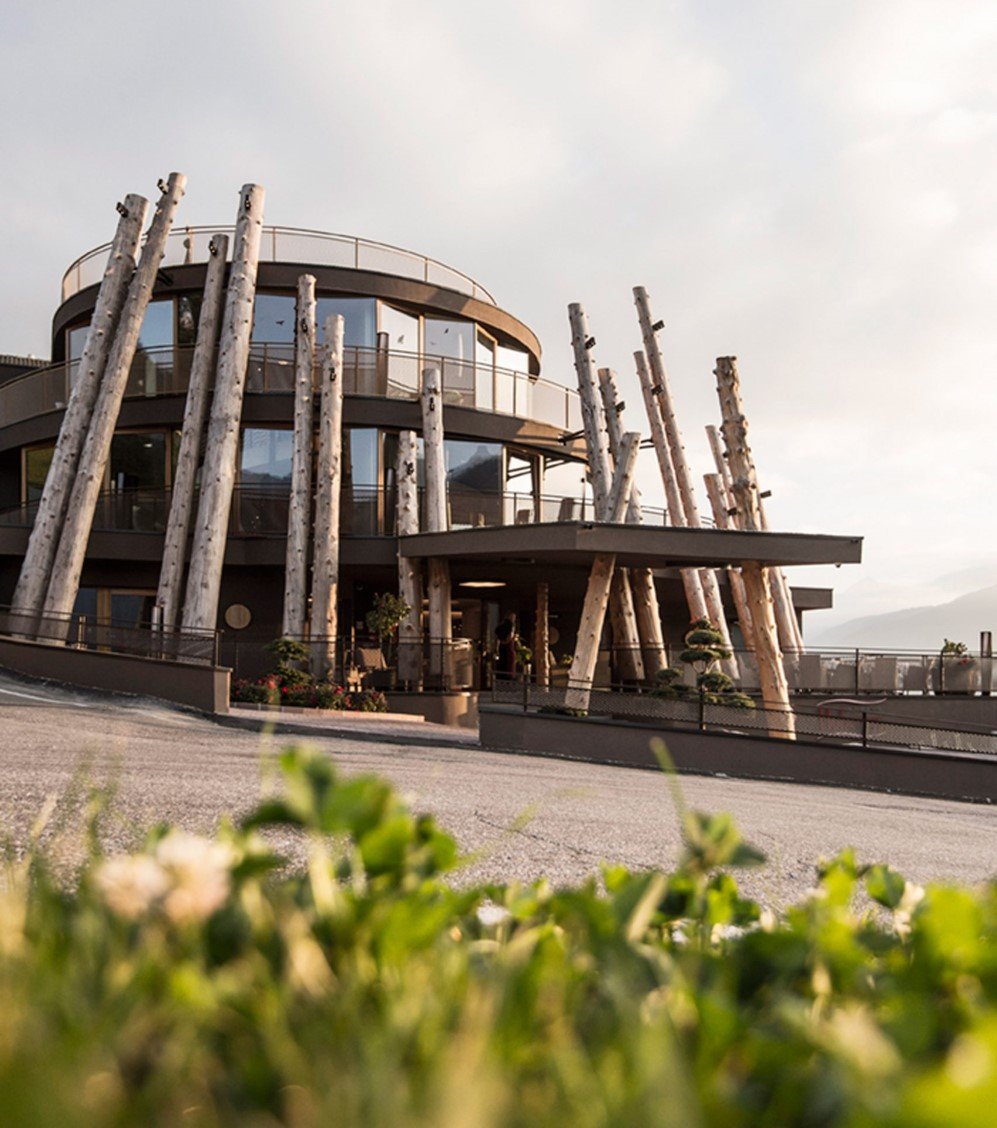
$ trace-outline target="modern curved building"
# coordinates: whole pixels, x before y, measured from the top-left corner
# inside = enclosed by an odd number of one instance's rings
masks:
[[[251,676],[266,662],[261,647],[280,633],[292,441],[295,298],[298,277],[307,272],[317,279],[318,325],[332,312],[345,317],[342,543],[339,620],[342,636],[361,625],[376,593],[397,590],[398,553],[448,557],[454,592],[454,634],[487,651],[500,616],[515,610],[528,638],[539,581],[549,582],[552,648],[558,656],[571,651],[591,560],[610,532],[594,523],[577,392],[542,375],[540,343],[529,327],[499,306],[485,288],[458,270],[411,252],[352,237],[266,226],[258,275],[235,493],[228,533],[219,615],[222,661]],[[145,319],[114,437],[104,487],[90,539],[76,611],[91,618],[149,623],[157,587],[170,494],[211,237],[221,227],[174,230]],[[9,603],[82,349],[108,252],[106,245],[81,256],[66,272],[52,326],[51,364],[0,357],[0,602]],[[418,396],[422,369],[430,363],[442,371],[450,532],[411,538],[403,547],[395,534],[395,466],[399,430],[422,430]],[[677,642],[688,617],[675,567],[683,563],[726,563],[757,552],[757,535],[669,528],[663,512],[645,511],[646,528],[611,533],[621,563],[651,564],[656,573],[666,637]],[[762,557],[787,563],[823,563],[855,558],[844,539],[771,534]],[[829,605],[829,592],[795,589],[796,610]]]

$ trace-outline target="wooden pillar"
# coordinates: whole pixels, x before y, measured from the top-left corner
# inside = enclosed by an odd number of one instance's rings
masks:
[[[265,192],[262,186],[247,183],[241,190],[222,327],[215,385],[201,477],[201,485],[182,620],[185,628],[207,630],[216,628],[221,581],[232,496],[236,477],[242,407],[251,336]]]
[[[209,258],[188,387],[177,462],[173,478],[171,503],[167,527],[156,603],[159,608],[160,625],[166,632],[175,628],[180,608],[187,544],[193,512],[197,472],[201,456],[212,376],[214,372],[217,339],[222,306],[229,241],[227,234],[217,233],[209,243]]]
[[[300,637],[304,635],[307,612],[308,566],[312,500],[312,469],[314,438],[314,387],[313,382],[316,336],[316,278],[306,273],[298,278],[295,330],[295,390],[291,480],[286,551],[282,634],[287,637]]]
[[[590,335],[587,318],[581,305],[573,302],[568,309],[574,357],[592,486],[596,520],[606,521],[609,485],[613,473],[608,434],[604,421],[593,350],[595,342]],[[610,610],[617,674],[623,681],[643,681],[644,673],[632,593],[626,571],[618,570],[613,577]]]
[[[802,652],[804,648],[802,635],[793,604],[791,592],[784,572],[781,568],[771,567],[769,573],[780,643],[784,652]],[[708,439],[727,500],[726,509],[735,511],[731,516],[731,527],[739,527],[731,485],[730,473],[722,449],[720,437],[716,427],[711,425],[706,427]],[[763,500],[759,494],[759,511],[763,531],[769,531]]]
[[[95,305],[81,358],[69,394],[51,463],[45,482],[12,601],[12,607],[37,614],[41,611],[80,456],[112,343],[136,263],[136,255],[149,201],[138,195],[128,195],[118,209],[120,217]]]
[[[742,635],[748,650],[754,650],[753,633],[750,610],[740,570],[732,566],[728,571],[728,577]],[[721,476],[717,474],[706,474],[703,479],[714,516],[716,527],[720,529],[727,529],[733,527],[728,511],[730,507]]]
[[[51,616],[69,616],[76,599],[87,546],[99,497],[102,490],[114,432],[143,321],[178,205],[184,194],[186,178],[182,173],[171,173],[159,200],[135,271],[131,279],[81,453],[53,564],[44,610]]]
[[[646,355],[653,381],[652,390],[662,421],[670,452],[686,527],[697,528],[701,525],[691,476],[675,411],[663,358],[656,334],[662,323],[653,323],[648,296],[644,287],[634,287],[633,291]],[[724,608],[714,569],[705,568],[700,570],[700,578],[709,618],[721,635],[725,646],[731,647]],[[736,660],[732,658],[721,663],[725,672],[736,679],[738,672]]]
[[[537,583],[536,596],[535,626],[533,652],[533,662],[537,686],[547,688],[550,683],[549,589],[549,583],[542,581]]]
[[[425,523],[427,532],[446,531],[449,524],[448,517],[442,395],[440,370],[431,366],[424,370],[421,397],[423,428],[425,479]],[[447,559],[429,558],[427,565],[429,671],[444,689],[448,687],[451,658],[449,645],[452,639],[452,598],[449,565]]]
[[[652,570],[645,567],[626,570],[632,594],[638,634],[643,658],[645,676],[653,676],[668,664],[663,639],[659,606]],[[615,463],[618,459],[623,434],[621,417],[623,405],[619,395],[614,371],[608,368],[601,368],[597,371],[605,415],[610,456]],[[640,496],[638,486],[633,482],[626,512],[626,523],[638,525],[642,523]]]
[[[398,560],[399,582],[399,595],[409,605],[410,611],[399,627],[398,662],[398,677],[404,687],[422,688],[422,618],[423,588],[421,563],[418,559],[404,557],[399,552]],[[402,430],[399,435],[396,475],[397,491],[397,533],[400,538],[419,533],[418,466],[417,436],[413,430]]]
[[[588,711],[591,692],[616,561],[615,554],[597,554],[593,562],[584,600],[565,701],[566,707]],[[624,514],[636,461],[636,449],[639,444],[639,435],[632,433],[624,438],[629,442],[633,437],[633,457],[621,457],[609,493],[615,500],[615,507],[609,511],[608,518],[613,523],[621,522]]]
[[[342,485],[343,346],[344,334],[344,317],[339,314],[330,314],[324,322],[325,352],[321,375],[319,437],[316,482],[312,596],[310,627],[311,646],[310,659],[312,673],[319,680],[335,673],[340,543],[340,501]]]
[[[684,526],[684,514],[663,423],[654,397],[653,382],[643,351],[636,351],[634,356],[655,451],[657,456],[665,492],[669,523],[674,526]],[[680,569],[681,577],[691,620],[710,617],[703,590],[699,571],[692,568]]]
[[[795,724],[790,705],[788,686],[779,645],[767,569],[756,562],[741,562],[742,574],[752,619],[756,657],[764,704],[772,712],[769,730],[771,735],[795,738]],[[735,357],[720,357],[715,372],[723,422],[722,430],[734,496],[742,529],[761,532],[757,482],[754,465],[747,437],[747,426],[742,408]]]

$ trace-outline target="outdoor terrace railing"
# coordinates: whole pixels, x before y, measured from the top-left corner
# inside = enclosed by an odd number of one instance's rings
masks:
[[[531,493],[488,493],[451,486],[447,496],[452,530],[483,526],[527,525],[542,522],[595,521],[593,502],[587,497],[537,496]],[[164,533],[171,503],[170,488],[110,490],[99,495],[92,528],[99,532]],[[235,487],[229,522],[229,535],[241,536],[280,537],[286,536],[290,495],[287,487],[244,484]],[[342,490],[340,524],[343,536],[395,536],[396,490],[376,487],[348,486]],[[0,527],[31,527],[35,521],[38,500],[0,511]],[[645,508],[644,519],[646,525],[665,525],[667,516],[663,509]],[[422,519],[423,492],[420,488],[420,528],[425,528]]]
[[[525,373],[449,358],[371,348],[348,347],[344,351],[344,394],[416,401],[419,395],[424,367],[435,366],[440,370],[445,404],[531,420],[567,432],[578,432],[582,425],[578,391]],[[80,362],[65,361],[26,373],[0,386],[0,426],[8,426],[46,413],[64,409]],[[193,347],[142,349],[133,361],[125,393],[126,400],[187,393]],[[293,345],[253,344],[250,350],[246,386],[248,394],[292,394],[294,381]],[[320,350],[312,380],[318,389],[322,359]]]
[[[67,646],[75,648],[205,665],[218,665],[219,631],[183,628],[166,629],[106,618],[90,617],[74,613],[67,615],[35,614],[4,606],[0,611],[0,635],[23,640]]]
[[[496,301],[487,289],[463,272],[424,255],[386,244],[357,237],[281,226],[265,226],[262,233],[260,261],[336,267],[370,271],[413,279],[466,294],[494,306]],[[210,256],[208,247],[214,233],[228,233],[233,244],[234,226],[223,225],[211,227],[199,226],[174,229],[170,234],[162,264],[163,268],[207,261]],[[81,290],[101,281],[110,247],[109,242],[86,252],[67,269],[62,282],[62,301],[66,300]]]
[[[899,747],[997,756],[997,734],[981,728],[943,726],[862,709],[847,715],[753,708],[736,708],[700,700],[667,700],[644,694],[615,692],[606,688],[594,688],[588,692],[587,714],[627,721],[662,722],[675,727],[702,731],[759,735],[787,731],[790,715],[798,739],[841,743],[871,748]],[[495,678],[491,694],[492,702],[525,710],[566,711],[570,701],[567,686],[540,687],[523,680]]]

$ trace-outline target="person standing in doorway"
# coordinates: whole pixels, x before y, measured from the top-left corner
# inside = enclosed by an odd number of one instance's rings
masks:
[[[516,672],[516,656],[518,637],[516,627],[516,616],[514,612],[510,612],[499,624],[495,631],[498,647],[497,672],[505,677],[514,677]]]

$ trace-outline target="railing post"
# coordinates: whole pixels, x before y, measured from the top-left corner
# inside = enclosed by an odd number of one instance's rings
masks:
[[[220,639],[221,631],[216,629],[213,636],[212,656],[213,664],[216,667],[220,665]]]
[[[938,694],[944,694],[945,690],[944,681],[944,676],[945,666],[944,662],[945,658],[945,652],[944,649],[939,652],[939,669]]]
[[[86,616],[82,615],[78,619],[77,634],[77,645],[80,649],[85,648]]]
[[[523,686],[522,705],[524,714],[528,712],[529,700],[529,672],[530,668],[528,662],[524,667],[522,684]]]
[[[855,668],[854,679],[855,693],[857,696],[860,692],[860,676],[859,672],[860,668],[860,651],[857,647],[854,652],[855,658]]]

